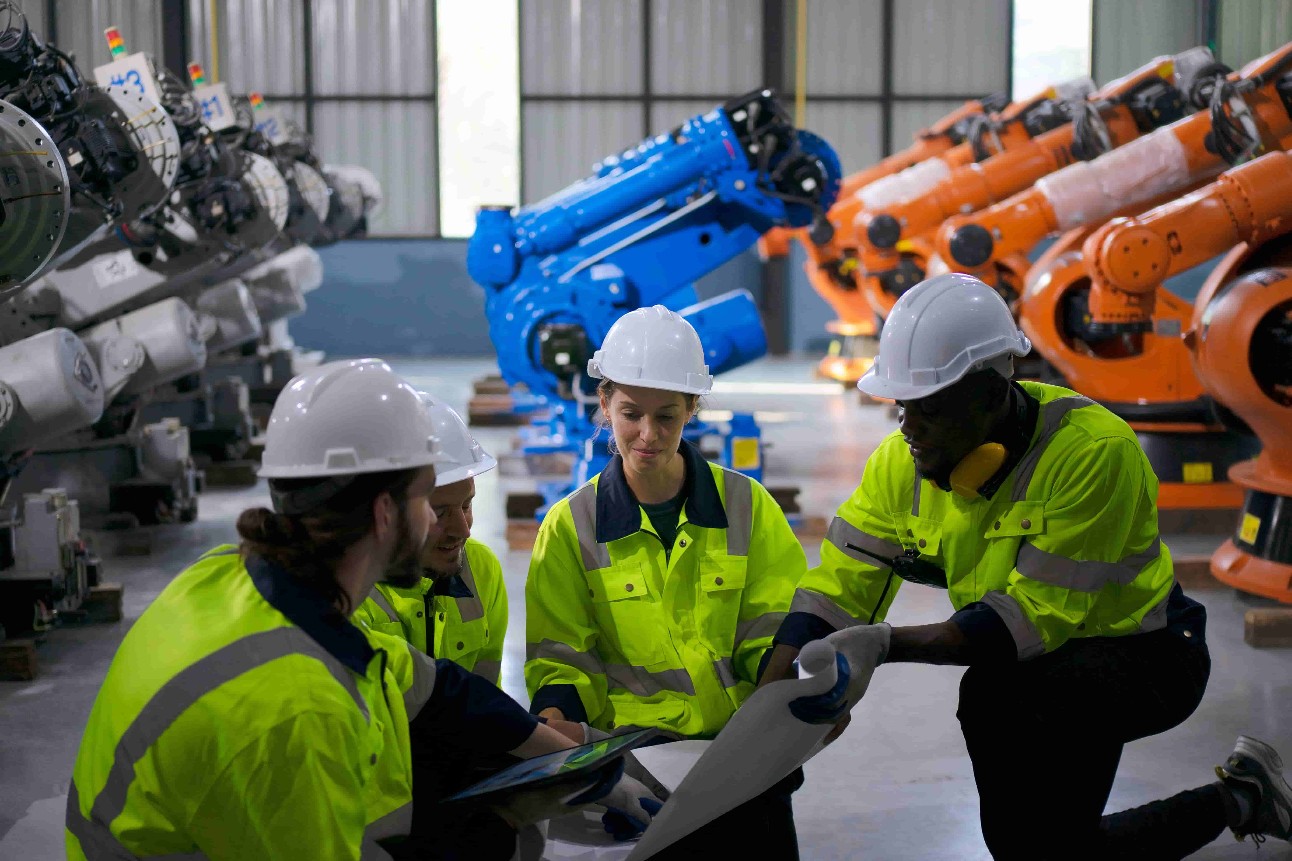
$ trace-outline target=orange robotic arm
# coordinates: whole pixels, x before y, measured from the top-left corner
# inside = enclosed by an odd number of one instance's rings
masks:
[[[1292,230],[1292,154],[1279,150],[1230,170],[1206,187],[1135,218],[1113,220],[1088,237],[1083,248],[1091,278],[1090,313],[1094,323],[1115,325],[1128,333],[1151,328],[1157,288],[1165,279],[1194,267],[1243,242],[1258,245]]]
[[[1175,64],[1171,58],[1160,57],[1097,92],[1068,112],[1063,123],[1018,147],[1012,148],[983,162],[958,168],[929,192],[885,208],[868,210],[859,217],[857,225],[862,247],[869,245],[882,252],[894,248],[900,240],[918,237],[937,229],[946,219],[959,214],[974,212],[1031,186],[1038,179],[1078,160],[1093,159],[1103,151],[1115,149],[1153,128],[1180,117],[1184,109],[1183,98],[1174,86]],[[1154,96],[1141,102],[1132,100],[1151,89]]]
[[[1073,164],[1039,180],[1033,187],[974,214],[951,217],[940,228],[933,248],[952,268],[990,279],[994,276],[996,262],[1010,255],[1027,253],[1047,235],[1096,224],[1119,213],[1134,212],[1166,194],[1187,191],[1217,174],[1229,165],[1208,141],[1212,133],[1212,112],[1200,111],[1091,161]],[[1267,78],[1262,86],[1241,94],[1267,146],[1280,149],[1292,143],[1292,118],[1278,92],[1279,80],[1268,73],[1292,56],[1292,43],[1251,63],[1243,71],[1229,75],[1231,83]],[[1214,83],[1227,70],[1215,63],[1195,70],[1189,90],[1192,101],[1209,98]]]
[[[856,195],[862,189],[874,182],[931,158],[956,150],[950,157],[953,165],[965,164],[972,160],[972,147],[964,145],[969,120],[999,111],[1008,104],[1004,94],[992,94],[981,99],[968,101],[927,128],[917,132],[911,146],[845,178],[842,183],[837,202],[828,216],[834,221],[850,226],[857,213]],[[805,243],[809,240],[804,228],[775,228],[759,239],[759,254],[764,260],[786,256],[791,238]],[[826,256],[832,260],[838,254]]]

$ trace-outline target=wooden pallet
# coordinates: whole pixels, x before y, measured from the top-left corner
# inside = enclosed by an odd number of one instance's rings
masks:
[[[254,486],[258,480],[257,471],[259,464],[258,460],[244,460],[212,462],[203,466],[206,486],[211,487],[232,487],[237,488]]]
[[[469,400],[467,420],[469,425],[481,427],[518,427],[530,424],[535,414],[516,412],[513,408],[513,400],[510,394],[490,394],[488,395],[476,395]]]
[[[1244,640],[1250,646],[1265,648],[1274,647],[1292,648],[1292,606],[1254,608],[1246,611],[1244,619],[1245,623]]]
[[[473,394],[478,395],[505,395],[510,393],[510,387],[500,375],[490,375],[473,380]]]
[[[64,623],[70,625],[118,622],[123,618],[123,586],[118,583],[105,583],[91,588],[78,613],[70,615],[77,620]],[[31,638],[0,640],[0,681],[32,681],[38,674],[36,640]]]

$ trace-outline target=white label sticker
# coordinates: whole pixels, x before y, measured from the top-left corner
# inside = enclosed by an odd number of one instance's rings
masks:
[[[141,52],[137,52],[94,69],[96,83],[101,87],[117,86],[124,88],[128,95],[143,95],[158,105],[162,101],[153,75],[151,65],[146,55]]]
[[[92,263],[92,268],[96,282],[100,288],[105,288],[138,275],[141,269],[129,250],[123,250],[102,257]]]
[[[236,117],[226,83],[215,83],[196,87],[193,92],[201,108],[203,122],[213,131],[220,131],[236,124]]]
[[[262,133],[273,145],[285,144],[288,140],[285,126],[275,109],[263,107],[255,112],[256,123],[255,130]]]

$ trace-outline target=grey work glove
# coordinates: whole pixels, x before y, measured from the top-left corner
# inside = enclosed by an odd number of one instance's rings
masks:
[[[807,668],[810,653],[811,660],[824,665],[814,671],[824,671],[832,661],[836,674],[836,683],[829,689],[819,694],[800,697],[790,702],[789,709],[795,717],[807,723],[820,724],[835,723],[843,719],[864,694],[876,666],[884,660],[888,651],[892,630],[886,622],[875,625],[862,625],[843,629],[805,647],[799,659]]]
[[[639,835],[662,806],[664,801],[655,797],[649,788],[623,772],[624,762],[620,760],[590,776],[586,775],[577,781],[565,781],[539,789],[511,794],[505,801],[493,805],[493,811],[515,828],[567,815],[576,810],[591,806],[604,807],[603,824],[618,839],[627,839]]]
[[[667,801],[672,792],[663,784],[629,751],[625,753],[623,757],[625,774],[644,784],[654,796],[663,801]],[[593,727],[585,721],[580,724],[584,729],[584,744],[611,738],[611,734]]]

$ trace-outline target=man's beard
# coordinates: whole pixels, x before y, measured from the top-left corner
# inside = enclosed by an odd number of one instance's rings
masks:
[[[435,579],[449,578],[460,574],[465,565],[465,544],[459,551],[454,561],[448,566],[432,566],[426,569],[428,574]]]
[[[411,522],[407,509],[401,510],[399,538],[385,573],[384,582],[399,588],[411,588],[417,586],[422,578],[421,556],[423,548],[415,539]]]

